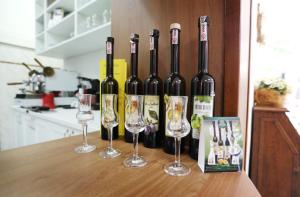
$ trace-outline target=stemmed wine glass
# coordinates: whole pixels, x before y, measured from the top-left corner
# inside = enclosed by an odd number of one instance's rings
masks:
[[[116,94],[103,94],[102,97],[102,124],[108,131],[109,143],[108,147],[101,152],[99,153],[100,157],[105,158],[113,158],[118,156],[122,153],[118,150],[113,148],[112,146],[112,142],[113,128],[117,126],[119,124],[119,120],[117,112],[117,98],[118,98]]]
[[[180,162],[180,150],[181,138],[187,136],[189,133],[191,128],[189,123],[186,117],[188,97],[186,96],[170,96],[167,105],[167,111],[169,122],[167,126],[169,130],[170,130],[169,135],[174,137],[175,141],[175,161],[171,163],[164,166],[164,171],[168,174],[174,176],[184,176],[189,174],[191,170],[190,168]]]
[[[143,118],[143,101],[144,97],[140,95],[128,95],[126,96],[125,115],[125,128],[133,134],[133,142],[134,150],[133,155],[126,159],[123,163],[126,167],[142,167],[146,165],[147,161],[142,157],[138,155],[138,139],[139,133],[143,131],[145,127],[145,124]]]
[[[91,109],[91,101],[92,95],[88,94],[80,94],[78,100],[79,98],[79,102],[78,111],[76,115],[76,117],[78,121],[82,126],[83,130],[83,145],[81,146],[76,147],[75,150],[76,153],[87,153],[91,152],[96,149],[96,146],[94,145],[89,145],[87,142],[87,122],[91,121],[94,117],[92,112]]]

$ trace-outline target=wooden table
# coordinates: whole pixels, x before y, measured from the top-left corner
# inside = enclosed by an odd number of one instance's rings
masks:
[[[250,180],[245,173],[202,173],[198,168],[197,163],[184,154],[181,160],[186,164],[192,168],[191,174],[185,177],[172,177],[165,174],[163,170],[163,165],[169,162],[173,161],[173,156],[166,154],[160,149],[145,149],[141,143],[139,147],[140,152],[149,162],[147,166],[137,169],[133,169],[125,168],[122,163],[125,158],[131,154],[132,148],[132,144],[128,144],[120,140],[114,142],[114,146],[119,148],[123,152],[120,157],[113,159],[103,159],[98,156],[98,152],[108,145],[106,141],[99,140],[97,132],[89,135],[89,143],[98,145],[96,151],[88,154],[76,154],[73,149],[81,143],[82,137],[78,136],[50,142],[7,151],[0,152],[0,196],[113,196],[117,197],[122,196],[207,196],[211,197],[214,196],[233,196],[254,197],[260,195]]]

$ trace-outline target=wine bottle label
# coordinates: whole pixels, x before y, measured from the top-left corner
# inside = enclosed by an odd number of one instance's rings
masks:
[[[192,136],[193,139],[199,139],[199,135],[200,136],[202,122],[204,117],[212,117],[213,115],[213,96],[194,96],[193,101],[193,114],[191,118]]]
[[[154,37],[150,36],[150,50],[154,50]]]
[[[159,128],[159,106],[159,96],[152,96],[146,95],[144,99],[144,119],[147,126],[146,126],[145,130],[145,134],[148,134],[152,132],[157,132]]]
[[[173,29],[172,32],[172,44],[178,44],[178,30],[177,29]]]
[[[131,43],[131,53],[136,53],[136,43],[132,42]]]
[[[105,122],[111,122],[115,120],[114,106],[115,104],[115,109],[117,109],[116,104],[115,102],[114,104],[114,94],[102,94],[101,110],[102,114],[102,118],[104,121]]]
[[[112,54],[112,43],[111,42],[107,42],[106,45],[106,53],[108,54]]]
[[[181,115],[183,112],[183,101],[182,97],[172,96],[173,101],[171,104],[169,101],[170,96],[165,95],[164,99],[165,99],[166,110],[165,127],[165,135],[169,137],[173,137],[174,136],[173,134],[174,132],[170,130],[170,125],[171,119],[173,123],[174,122],[178,123],[178,127],[181,127]],[[173,124],[173,128],[177,126]]]
[[[207,22],[202,22],[200,25],[200,41],[207,41],[208,40],[207,37]]]
[[[139,103],[138,96],[136,95],[126,95],[125,98],[125,122],[131,123],[135,124],[134,123],[138,122],[139,116],[138,107]]]

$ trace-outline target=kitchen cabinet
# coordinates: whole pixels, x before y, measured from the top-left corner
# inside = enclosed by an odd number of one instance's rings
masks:
[[[62,138],[69,137],[80,134],[81,132],[81,130],[76,129],[68,127],[54,123],[44,120],[41,119],[36,122],[36,127],[38,131],[39,129],[38,135],[39,143],[42,142],[58,139]]]
[[[24,110],[15,110],[14,131],[10,133],[9,139],[11,139],[15,142],[8,147],[4,147],[3,149],[8,149],[13,148],[30,145],[44,142],[73,136],[82,134],[81,128],[75,128],[68,125],[61,124],[56,122],[37,117],[35,112],[28,111]]]
[[[22,146],[24,146],[25,142],[24,144],[24,128],[23,128],[24,126],[23,121],[24,123],[23,119],[24,117],[21,112],[15,112],[14,121],[15,122],[14,126],[14,130],[12,131],[13,135],[12,137],[15,139],[16,139],[16,144],[13,144],[13,147]]]
[[[37,135],[37,131],[35,126],[36,120],[37,119],[29,115],[26,115],[24,114],[23,122],[24,126],[23,134],[24,136],[24,145],[30,145],[38,143]],[[18,131],[15,132],[18,133]]]
[[[56,0],[48,6],[47,0],[35,0],[36,8],[35,19],[36,33],[35,37],[36,43],[36,52],[40,55],[59,58],[65,58],[83,54],[101,49],[104,49],[106,37],[111,35],[110,8],[110,0]],[[51,17],[52,13],[59,8],[65,11],[64,17],[54,24],[50,25]]]

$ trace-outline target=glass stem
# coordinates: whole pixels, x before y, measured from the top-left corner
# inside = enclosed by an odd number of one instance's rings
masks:
[[[138,156],[138,139],[139,133],[133,133],[133,144],[134,148],[133,159],[136,159]]]
[[[175,137],[175,163],[176,167],[180,167],[181,163],[180,165],[180,152],[181,142],[181,138],[179,137]]]
[[[109,149],[112,150],[112,141],[113,131],[113,127],[111,127],[108,129],[109,141]]]
[[[83,146],[87,146],[88,145],[87,142],[87,124],[82,124],[83,128]]]

